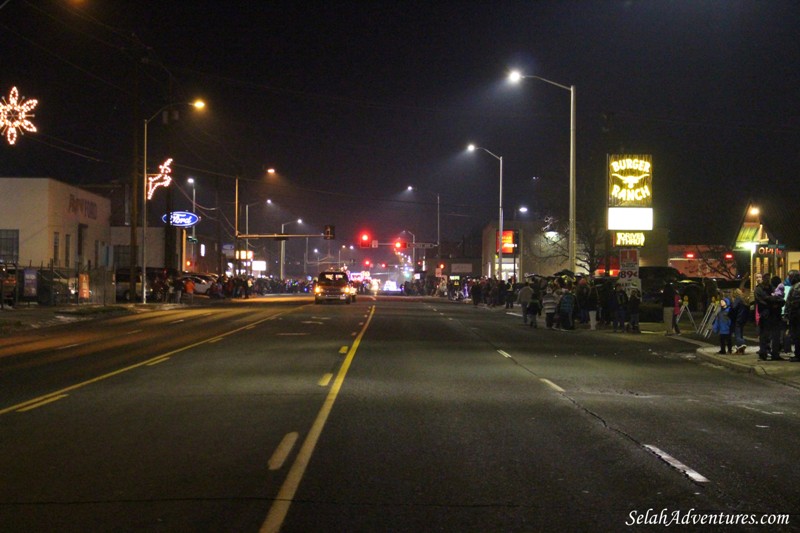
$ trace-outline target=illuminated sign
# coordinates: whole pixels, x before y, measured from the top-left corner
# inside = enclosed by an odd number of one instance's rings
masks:
[[[182,211],[174,211],[170,213],[171,219],[169,223],[173,226],[184,227],[192,227],[200,221],[200,217],[194,213]],[[167,223],[168,215],[166,214],[162,216],[162,222]]]
[[[763,245],[758,247],[756,251],[756,255],[761,256],[779,256],[779,257],[783,255],[783,246],[771,245]]]
[[[652,207],[652,157],[648,155],[610,155],[608,173],[608,207]]]
[[[615,207],[608,208],[608,230],[633,231],[648,231],[653,229],[653,208]]]
[[[615,232],[614,237],[614,247],[640,247],[645,245],[645,233],[641,232]]]
[[[513,230],[504,230],[502,238],[502,254],[511,254],[515,253],[517,247],[516,238],[515,240],[516,232]],[[496,244],[496,250],[500,249],[499,248],[500,240],[498,237]],[[496,236],[498,235],[496,232]]]

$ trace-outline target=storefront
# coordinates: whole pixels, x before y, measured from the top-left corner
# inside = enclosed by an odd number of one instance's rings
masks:
[[[110,202],[106,198],[50,178],[0,178],[0,255],[5,262],[15,262],[22,266],[52,266],[74,269],[109,266],[111,260],[110,235]]]

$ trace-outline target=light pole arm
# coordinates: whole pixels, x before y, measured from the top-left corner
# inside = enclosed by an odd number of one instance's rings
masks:
[[[555,86],[568,91],[573,91],[575,86],[567,86],[553,81],[539,76],[531,75],[523,75],[522,78],[527,78],[536,79]]]

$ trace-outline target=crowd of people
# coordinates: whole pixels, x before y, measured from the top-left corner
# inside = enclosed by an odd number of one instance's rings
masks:
[[[577,325],[587,325],[590,330],[611,327],[616,332],[640,333],[639,322],[641,294],[637,289],[626,291],[623,285],[606,279],[581,278],[577,280],[569,275],[546,278],[537,276],[517,285],[512,278],[505,283],[491,277],[468,281],[468,293],[474,306],[483,305],[490,307],[503,306],[510,309],[517,303],[522,310],[523,322],[537,329],[541,319],[544,327],[551,329],[574,330]]]
[[[540,324],[549,329],[574,330],[577,325],[588,325],[588,329],[613,328],[614,332],[640,333],[639,319],[642,294],[635,288],[627,290],[623,284],[602,278],[574,278],[564,275],[547,278],[534,277],[523,283],[517,283],[512,279],[505,282],[490,278],[468,280],[464,288],[474,306],[513,308],[515,304],[520,306],[524,324],[537,329]],[[718,290],[711,299],[719,304],[712,308],[711,324],[712,332],[719,337],[720,354],[744,354],[747,347],[744,337],[745,324],[755,319],[759,338],[758,357],[762,360],[786,360],[800,363],[800,271],[791,269],[784,280],[777,276],[757,275],[752,295],[749,299],[740,287],[727,294]],[[688,311],[674,283],[667,279],[661,292],[662,317],[665,335],[680,335],[679,319],[682,311]]]

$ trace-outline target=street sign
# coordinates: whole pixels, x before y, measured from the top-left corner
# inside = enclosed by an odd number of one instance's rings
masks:
[[[437,243],[416,242],[412,243],[408,243],[408,247],[411,248],[417,248],[428,249],[435,248]]]

